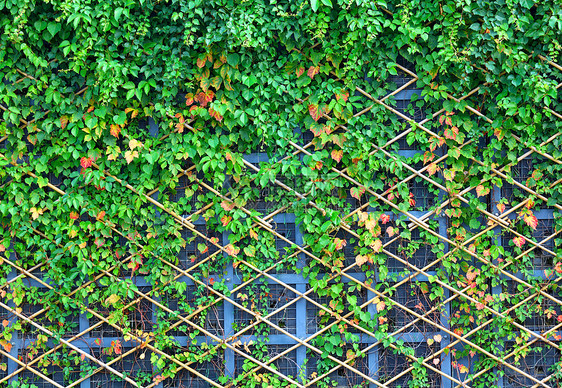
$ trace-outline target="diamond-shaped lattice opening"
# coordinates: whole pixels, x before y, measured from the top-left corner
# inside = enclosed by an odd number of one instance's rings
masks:
[[[59,352],[45,356],[39,361],[34,363],[30,367],[59,384],[65,386],[79,379],[80,375],[80,367],[64,359]],[[28,369],[26,369],[17,374],[18,382],[32,384],[39,388],[50,388],[56,386]],[[20,350],[18,356],[19,360],[27,364],[41,356],[37,351],[32,351]]]
[[[179,316],[186,317],[201,306],[207,306],[218,298],[206,288],[200,291],[198,287],[189,284],[186,291],[186,296],[184,300],[174,295],[165,296],[162,298],[164,303],[172,312],[158,311],[158,318],[171,324],[173,324],[180,320]],[[223,302],[217,302],[189,319],[191,321],[202,327],[207,331],[212,334],[220,337],[224,336],[224,306]],[[184,336],[193,331],[193,327],[183,321],[179,325],[167,332],[168,335],[175,336]]]
[[[79,312],[76,310],[61,309],[59,305],[44,302],[40,300],[36,302],[32,302],[28,300],[19,306],[22,309],[21,314],[29,318],[35,323],[53,332],[66,337],[75,335],[79,333]],[[21,329],[17,332],[19,338],[34,338],[39,334],[44,334],[44,332],[27,322],[21,322]],[[32,318],[30,317],[47,307],[51,310],[42,312]],[[57,319],[50,318],[53,314],[54,310],[56,310]]]
[[[367,352],[362,351],[368,346],[365,344],[346,344],[342,343],[340,346],[336,346],[331,355],[343,363],[350,358],[355,357],[352,361],[347,364],[364,375],[375,378],[375,373],[369,371],[369,358],[374,350],[370,350]],[[343,387],[351,387],[364,386],[368,383],[364,377],[344,366],[338,366],[340,367],[319,381],[325,381],[328,377],[334,386]],[[320,355],[307,349],[307,356],[308,360],[307,367],[307,379],[313,379],[326,373],[333,368],[340,365],[334,361],[324,357],[327,353]],[[357,350],[353,347],[357,345]]]
[[[209,239],[208,240],[198,234],[187,229],[182,229],[182,237],[186,242],[185,247],[182,247],[178,255],[179,264],[178,266],[182,269],[188,269],[204,260],[211,255],[216,252],[219,248],[209,240],[214,239],[218,245],[222,245],[222,234],[204,225],[195,225],[195,229]],[[209,266],[210,263],[207,262],[204,264],[211,273],[217,273],[216,269],[214,265]],[[203,269],[200,265],[199,270]]]
[[[426,291],[432,289],[429,283],[421,282],[419,284],[411,283],[406,283],[399,285],[394,293],[390,298],[403,306],[428,319],[431,323],[421,320],[408,327],[405,332],[419,332],[423,333],[440,331],[436,326],[440,324],[440,309],[438,308],[428,314],[426,313],[432,308],[437,306],[437,300],[431,301],[429,297],[429,292]],[[394,305],[387,315],[390,329],[392,331],[397,330],[417,319],[417,317],[398,306]]]
[[[435,205],[438,199],[438,191],[434,188],[430,182],[420,176],[417,175],[408,181],[409,192],[414,196],[410,199],[416,203],[411,207],[416,210],[426,211]],[[422,170],[425,166],[421,161],[411,166],[413,168],[418,171]],[[421,175],[427,175],[426,172],[422,172]]]
[[[151,356],[150,352],[145,349],[143,350],[138,350],[126,355],[110,365],[114,369],[122,373],[136,382],[141,386],[145,386],[152,382],[153,376],[153,372],[152,365],[150,360]],[[105,369],[103,369],[90,377],[90,388],[136,388],[132,384],[120,378],[120,377]],[[114,351],[109,354],[106,350],[105,354],[99,351],[94,351],[94,356],[98,359],[105,363],[109,363],[120,356],[116,355]],[[126,354],[132,348],[122,348],[122,354]],[[99,365],[90,362],[93,366],[97,367]]]
[[[235,301],[245,308],[262,316],[265,316],[280,308],[281,308],[296,298],[295,293],[279,284],[274,284],[258,285],[254,284],[243,288],[237,292]],[[292,334],[296,334],[296,303],[294,303],[271,316],[268,320],[282,329]],[[234,309],[234,321],[235,329],[239,330],[247,326],[255,321],[255,317],[251,314],[235,306]],[[254,333],[256,330],[261,331],[262,329],[259,325],[244,333],[247,335]],[[271,328],[269,333],[270,335],[281,334],[277,329]],[[289,286],[294,287],[294,285]]]
[[[188,173],[189,175],[184,174],[179,177],[178,182],[174,189],[170,189],[169,200],[173,202],[177,202],[181,201],[187,204],[191,205],[191,211],[193,212],[196,208],[197,196],[202,193],[202,190],[197,183],[197,182],[192,179],[195,173],[193,170]]]
[[[536,229],[532,231],[532,239],[541,245],[537,246],[528,241],[521,247],[521,251],[526,251],[529,249],[533,248],[531,252],[528,253],[528,263],[536,270],[542,270],[552,268],[554,261],[554,255],[553,255],[547,251],[556,252],[555,241],[556,241],[556,237],[549,238],[555,234],[554,223],[552,219],[539,219],[538,224]],[[510,232],[504,232],[502,239],[502,245],[506,254],[510,254],[514,258],[520,255],[519,250],[515,245],[513,241],[515,234]],[[527,259],[527,254],[523,258],[518,260],[525,262]],[[548,238],[548,241],[542,241]]]
[[[395,84],[397,89],[399,88],[415,78],[410,74],[398,67],[395,66],[396,74],[391,74],[389,78],[388,77],[388,82],[391,82]],[[399,55],[396,59],[395,63],[408,70],[415,74],[415,65],[412,63],[406,60],[403,56]],[[415,84],[411,84],[408,88],[415,88]]]
[[[317,305],[307,301],[306,320],[307,334],[314,334],[322,328],[335,322],[336,318],[327,311],[322,309]],[[316,293],[313,292],[308,294],[309,298],[321,305],[325,307],[330,311],[340,315],[344,315],[348,313],[348,303],[346,298],[341,301],[336,301],[327,296],[320,296]],[[364,287],[360,290],[354,286],[353,291],[348,287],[350,283],[346,283],[342,295],[356,296],[357,300],[356,305],[360,306],[367,301],[367,291]],[[352,332],[357,330],[353,327],[347,328]],[[310,286],[307,286],[307,290],[309,290]],[[366,310],[367,306],[363,309]]]
[[[190,370],[184,369],[180,369],[174,377],[165,380],[163,384],[165,388],[207,388],[211,386],[207,381]],[[190,368],[214,382],[218,382],[219,378],[224,375],[224,360],[222,352],[217,354],[208,360],[190,364]],[[204,354],[204,349],[199,351]]]
[[[282,238],[276,235],[274,236],[276,249],[279,254],[279,259],[275,261],[283,260],[284,261],[270,272],[272,273],[284,274],[290,273],[294,273],[294,266],[297,258],[293,257],[289,258],[294,250],[290,247],[296,245],[296,236],[297,228],[294,222],[286,220],[282,222],[277,222],[273,223],[273,228]],[[287,242],[283,239],[289,240]]]
[[[562,307],[554,301],[542,295],[534,297],[521,306],[511,311],[510,316],[514,318],[518,323],[524,326],[528,329],[539,333],[543,333],[558,324],[557,317],[562,314]],[[514,305],[525,299],[534,292],[518,282],[508,279],[503,291],[508,295],[510,304]],[[551,289],[544,291],[558,300],[562,300],[562,290],[558,289],[554,290]]]
[[[546,171],[544,167],[549,164],[554,163],[544,159],[542,156],[532,155],[521,160],[512,166],[510,170],[502,171],[505,175],[512,177],[514,181],[535,191],[539,182],[543,186],[548,184],[553,176]],[[514,206],[518,203],[528,198],[531,193],[525,190],[514,183],[508,183],[507,179],[504,179],[501,189],[501,197],[507,200],[508,206]],[[544,202],[539,199],[534,199],[540,208],[548,208]]]
[[[509,363],[537,379],[542,380],[554,373],[560,371],[561,351],[545,343],[535,343],[526,349],[518,350],[515,355],[506,360]],[[535,382],[508,367],[504,367],[505,374],[504,379],[504,387],[509,388],[521,388],[534,386]],[[557,387],[562,380],[558,377],[553,377],[545,384],[552,387]],[[506,345],[506,350],[511,353],[515,348],[515,343],[509,341]]]
[[[398,353],[394,349],[387,348],[379,350],[379,367],[378,378],[390,388],[399,388],[409,387],[414,378],[411,371],[388,383],[386,382],[400,374],[412,366],[413,361],[404,354]],[[423,342],[421,343],[405,343],[404,345],[408,350],[409,354],[417,358],[421,357],[426,358],[439,350],[439,346],[435,344],[430,346]],[[419,386],[437,388],[441,387],[441,376],[436,372],[426,368],[427,374],[422,378],[423,374],[416,374],[416,382]],[[428,363],[433,364],[432,359]]]
[[[123,311],[126,325],[134,332],[138,330],[149,331],[152,329],[152,315],[153,311],[152,304],[147,298],[142,298],[129,308]],[[89,332],[91,337],[98,337],[102,338],[111,337],[121,337],[123,332],[108,323],[104,322]],[[108,319],[117,312],[112,306],[108,307],[98,303],[89,307],[99,314]],[[138,287],[139,291],[145,295],[149,293],[151,289],[150,287]],[[89,326],[96,324],[100,319],[93,315],[89,320]],[[123,322],[115,321],[114,325],[124,328]],[[126,304],[131,301],[125,301]]]
[[[299,366],[297,364],[296,349],[295,349],[278,358],[269,364],[270,367],[278,371],[285,376],[295,379],[297,376],[299,370]],[[269,344],[258,349],[256,346],[248,346],[251,355],[258,360],[264,363],[268,363],[272,358],[292,347],[288,345],[271,345]],[[234,376],[239,376],[258,366],[237,352],[234,357],[235,361],[235,369]],[[272,373],[261,367],[255,374],[266,373]]]
[[[432,250],[435,245],[430,243],[429,241],[421,236],[422,232],[419,227],[411,230],[411,240],[404,239],[397,234],[389,236],[388,232],[384,232],[383,239],[383,245],[389,243],[384,249],[389,252],[414,266],[420,270],[436,260],[436,255]],[[414,271],[414,269],[391,256],[387,257],[387,265],[389,272],[402,272],[405,270]],[[391,221],[386,227],[396,228],[395,223]],[[436,269],[436,265],[429,268],[428,270],[431,271]]]

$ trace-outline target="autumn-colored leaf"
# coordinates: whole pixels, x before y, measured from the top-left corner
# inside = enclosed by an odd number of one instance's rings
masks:
[[[384,301],[377,301],[375,298],[376,308],[377,312],[379,312],[383,311],[386,307],[386,305]]]
[[[134,151],[126,151],[124,156],[128,164],[130,164],[135,158],[139,156],[138,152],[136,150]]]
[[[102,210],[103,211],[101,211],[97,214],[96,219],[99,221],[103,220],[104,216],[105,216],[106,212]]]
[[[73,211],[70,214],[70,218],[74,220],[78,219],[79,218],[79,214],[77,212]]]
[[[208,111],[210,116],[214,118],[218,121],[221,122],[223,118],[223,116],[218,113],[218,112],[211,108],[209,108]]]
[[[391,226],[390,226],[386,229],[386,233],[387,233],[389,237],[393,237],[397,232],[398,228],[394,228]]]
[[[368,258],[368,256],[361,255],[357,255],[355,259],[356,264],[359,266],[361,266],[369,261]]]
[[[524,237],[520,236],[522,237],[516,237],[512,240],[516,246],[520,248],[524,245],[526,241]]]
[[[503,213],[505,211],[506,205],[502,203],[498,203],[496,206],[500,213]]]
[[[350,193],[352,197],[358,200],[362,197],[361,196],[365,193],[365,188],[363,187],[355,187],[350,189]]]
[[[4,349],[6,352],[10,353],[13,345],[9,342],[5,340],[0,340],[0,344]]]
[[[454,140],[456,139],[459,132],[459,129],[455,126],[451,127],[449,127],[445,129],[444,134],[445,138],[449,139]]]
[[[428,166],[427,170],[430,176],[435,174],[437,172],[438,168],[437,164],[436,163],[432,163]]]
[[[370,246],[376,254],[382,251],[382,243],[380,239],[376,239],[373,243],[370,244]]]
[[[96,339],[95,339],[94,343],[99,346],[101,346],[101,340],[102,339],[98,338]]]
[[[382,213],[380,216],[380,220],[383,225],[387,223],[391,220],[391,217],[389,215]]]
[[[409,202],[410,206],[414,207],[416,204],[416,203],[413,193],[410,192],[409,195]]]
[[[233,256],[237,256],[238,252],[239,254],[240,249],[236,247],[231,244],[227,244],[229,245],[225,246],[225,251],[226,251],[228,255]]]
[[[194,97],[193,93],[190,93],[186,94],[186,104],[187,106],[191,106],[194,102]]]
[[[308,69],[307,74],[311,79],[313,79],[315,75],[319,73],[319,66],[313,67],[315,66],[312,66]]]
[[[321,116],[321,112],[319,111],[318,106],[317,104],[310,104],[308,107],[309,113],[311,117],[312,117],[314,121],[318,121]]]
[[[332,149],[331,154],[332,159],[339,163],[341,160],[343,156],[343,150],[333,150]]]
[[[221,207],[226,211],[231,211],[235,206],[234,202],[229,202],[225,200],[224,199],[221,203]]]
[[[197,67],[202,68],[205,66],[207,60],[207,56],[205,55],[206,56],[202,58],[198,58],[197,61]]]
[[[304,73],[305,68],[303,67],[298,67],[296,70],[296,76],[299,77]]]
[[[61,129],[65,129],[69,121],[69,120],[68,116],[64,115],[60,117]]]
[[[226,215],[222,217],[221,220],[222,225],[225,227],[229,224],[232,219],[232,217],[230,216],[226,216]]]
[[[141,148],[143,147],[143,143],[133,138],[129,142],[129,147],[131,151],[135,150],[135,148]]]
[[[110,134],[118,139],[120,134],[121,128],[120,126],[115,124],[111,124],[110,129]]]
[[[249,233],[251,238],[255,238],[253,239],[258,240],[258,236],[257,232],[256,232],[252,229],[250,229]]]
[[[531,214],[525,214],[524,217],[524,222],[534,230],[536,230],[538,225],[538,221],[537,217],[533,214],[529,212]]]
[[[349,92],[347,91],[341,90],[339,94],[337,93],[335,93],[336,100],[338,100],[338,102],[341,98],[344,102],[347,102],[349,97]]]
[[[40,217],[39,216],[43,214],[43,209],[38,209],[34,207],[33,206],[30,210],[32,217],[33,220],[35,220]]]
[[[476,192],[478,197],[487,195],[490,191],[490,189],[482,185],[478,185],[476,188]]]
[[[8,320],[4,319],[2,322],[3,327],[7,327],[8,326],[10,322]]]
[[[334,241],[336,249],[336,250],[340,250],[344,248],[345,247],[347,243],[345,239],[335,238]]]
[[[83,157],[82,157],[80,161],[80,164],[82,168],[86,169],[92,166],[93,162],[92,158],[88,157],[89,158]]]

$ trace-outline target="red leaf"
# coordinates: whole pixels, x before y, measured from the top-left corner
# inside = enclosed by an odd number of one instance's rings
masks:
[[[232,219],[232,217],[230,216],[226,216],[226,215],[222,217],[221,220],[222,225],[225,227],[229,224]]]
[[[90,158],[82,157],[80,163],[81,167],[85,169],[91,167],[93,162],[92,158]]]
[[[193,93],[188,93],[186,96],[186,105],[188,106],[192,105],[194,101],[194,97]]]
[[[380,219],[383,225],[389,222],[390,220],[390,216],[386,214],[384,214],[384,213],[380,215]]]
[[[524,245],[526,241],[524,237],[516,237],[512,240],[516,246],[520,248]]]
[[[303,74],[305,69],[303,68],[305,67],[300,67],[296,70],[296,74],[298,78],[299,77]]]
[[[352,197],[357,199],[358,200],[360,199],[362,195],[365,191],[365,188],[361,187],[355,188],[351,188],[350,193]]]
[[[61,129],[65,129],[69,121],[68,116],[65,115],[60,117]]]
[[[239,254],[240,249],[236,247],[231,244],[227,244],[229,245],[225,246],[225,251],[226,251],[228,255],[233,256],[237,256],[238,252]]]
[[[438,167],[436,163],[432,163],[428,166],[427,170],[430,175],[430,176],[435,174],[438,169]]]
[[[101,346],[101,339],[99,338],[97,338],[94,342],[96,345]]]
[[[79,217],[78,213],[73,211],[73,212],[70,213],[70,218],[74,220],[78,219]]]
[[[321,113],[318,108],[318,105],[314,104],[310,104],[308,107],[309,111],[309,115],[310,114],[314,121],[318,121],[321,116]]]
[[[339,163],[341,161],[343,154],[343,150],[333,150],[332,149],[331,154],[332,159]]]
[[[212,285],[216,282],[215,281],[214,278],[209,278],[209,284]]]
[[[315,66],[312,66],[308,69],[307,74],[311,79],[313,79],[315,75],[319,73],[319,66],[313,67]]]
[[[410,193],[409,196],[409,203],[411,207],[412,205],[412,207],[416,205],[416,201],[415,201],[413,193]]]

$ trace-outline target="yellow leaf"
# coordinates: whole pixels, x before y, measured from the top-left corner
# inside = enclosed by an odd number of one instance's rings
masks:
[[[105,305],[110,304],[114,305],[116,303],[120,300],[120,297],[118,295],[114,294],[111,294],[105,301]]]
[[[138,152],[136,151],[126,151],[124,156],[128,164],[134,160],[134,158],[138,157]]]
[[[370,243],[370,246],[376,254],[382,251],[382,243],[380,239],[376,239],[371,245]]]
[[[133,150],[138,147],[138,148],[142,148],[143,146],[143,144],[139,141],[135,139],[131,139],[129,143],[129,146],[131,150]]]
[[[36,220],[39,216],[43,214],[43,210],[42,209],[38,209],[34,207],[33,206],[30,210],[32,217],[33,220]]]
[[[368,262],[368,258],[367,256],[359,255],[355,257],[356,265],[361,266],[367,262]]]

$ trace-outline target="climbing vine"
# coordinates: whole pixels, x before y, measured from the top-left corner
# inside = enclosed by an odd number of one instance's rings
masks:
[[[553,385],[560,380],[562,309],[562,217],[562,98],[562,11],[556,1],[449,1],[277,0],[67,1],[0,0],[0,110],[0,321],[0,386],[29,387],[46,378],[65,386],[124,379],[142,386],[177,386],[194,379],[221,386],[368,386],[438,386],[444,381],[476,387]],[[552,360],[543,369],[528,369],[529,357]]]

